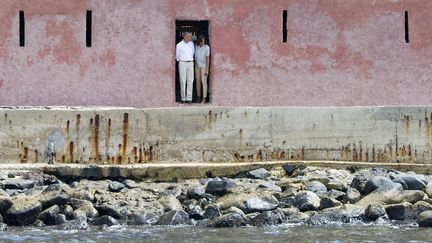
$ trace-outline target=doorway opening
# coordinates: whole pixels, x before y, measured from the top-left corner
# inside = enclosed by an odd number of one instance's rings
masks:
[[[183,33],[187,31],[192,33],[192,41],[196,44],[197,37],[201,35],[205,36],[207,44],[211,48],[210,38],[209,33],[210,33],[209,28],[209,20],[175,20],[176,28],[176,33],[175,44],[179,43],[183,38]],[[175,76],[175,88],[176,102],[181,102],[180,88],[179,71],[178,64],[179,63],[175,62],[176,71]],[[205,102],[207,103],[211,101],[210,78],[210,74],[211,70],[209,68],[209,73],[207,77],[207,85],[208,89],[207,98]],[[198,99],[198,96],[196,88],[196,80],[194,77],[193,90],[193,94],[192,103],[197,103]],[[210,49],[210,60],[212,51]],[[203,97],[202,93],[199,97]]]

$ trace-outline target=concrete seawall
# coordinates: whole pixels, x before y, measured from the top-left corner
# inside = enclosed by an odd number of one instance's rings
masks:
[[[0,158],[2,163],[43,163],[47,161],[46,149],[49,142],[53,142],[56,149],[56,163],[111,164],[120,164],[158,162],[253,162],[277,160],[379,162],[429,163],[431,159],[432,125],[432,107],[354,107],[322,108],[278,107],[219,107],[201,106],[199,107],[146,109],[105,107],[48,107],[44,108],[4,107],[0,109]]]

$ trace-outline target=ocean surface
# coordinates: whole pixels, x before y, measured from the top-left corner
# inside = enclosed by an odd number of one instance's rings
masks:
[[[283,225],[268,227],[215,228],[210,228],[187,226],[142,226],[138,227],[124,226],[119,226],[99,228],[95,227],[82,231],[72,231],[58,230],[54,228],[29,228],[9,227],[8,231],[0,232],[0,242],[173,242],[177,243],[184,242],[246,242],[250,243],[257,242],[432,242],[432,228],[420,228],[414,225],[366,225],[346,225],[318,226],[296,225]]]

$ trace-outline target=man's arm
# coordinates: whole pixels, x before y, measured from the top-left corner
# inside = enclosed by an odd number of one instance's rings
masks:
[[[180,51],[179,48],[180,50],[178,43],[176,46],[176,57],[175,57],[177,62],[178,60],[179,62],[179,55]]]
[[[208,75],[209,71],[210,61],[210,49],[208,46],[206,54],[206,66],[205,75]]]

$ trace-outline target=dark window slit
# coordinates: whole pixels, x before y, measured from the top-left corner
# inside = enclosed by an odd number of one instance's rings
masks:
[[[287,36],[288,32],[287,25],[287,10],[283,10],[282,19],[283,19],[282,21],[282,25],[283,39],[283,43],[286,43],[287,41]]]
[[[24,11],[20,10],[19,13],[19,44],[20,46],[24,46],[25,44],[25,26]]]
[[[92,12],[91,10],[87,10],[86,17],[86,45],[87,47],[91,47],[92,43]]]
[[[405,42],[408,43],[410,42],[409,35],[409,24],[408,15],[408,11],[405,11]]]

